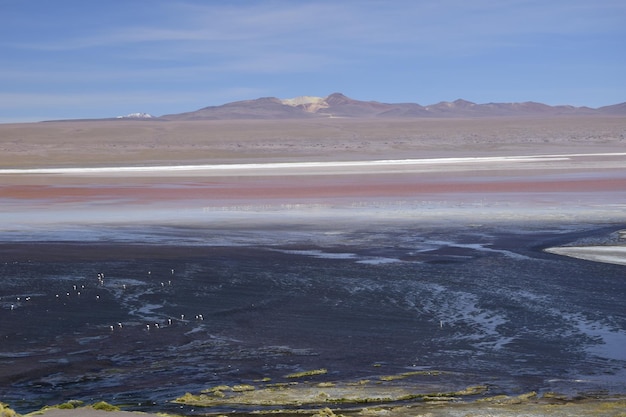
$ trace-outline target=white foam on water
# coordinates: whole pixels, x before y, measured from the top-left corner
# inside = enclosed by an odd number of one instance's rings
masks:
[[[529,257],[517,253],[502,249],[494,249],[487,246],[491,244],[471,243],[459,243],[451,241],[433,240],[429,240],[428,243],[430,246],[424,249],[417,250],[419,252],[423,252],[441,248],[444,247],[450,247],[465,248],[480,251],[494,253],[499,253],[503,255],[514,259],[525,260],[531,259]]]
[[[611,327],[597,321],[589,320],[582,316],[576,314],[566,315],[566,318],[573,324],[578,331],[597,341],[598,342],[591,345],[587,348],[588,352],[597,356],[613,360],[626,361],[626,332],[622,329]]]
[[[362,264],[377,265],[386,264],[400,262],[404,262],[401,260],[396,258],[382,257],[370,257],[372,258],[361,259],[363,260],[359,260],[356,262]]]
[[[300,255],[313,257],[323,259],[353,259],[357,258],[357,255],[353,253],[344,253],[326,252],[319,250],[292,250],[272,249],[275,251],[287,254]]]

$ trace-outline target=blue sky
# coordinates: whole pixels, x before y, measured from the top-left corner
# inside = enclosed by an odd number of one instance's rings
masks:
[[[288,98],[304,95],[323,96],[339,91],[355,99],[389,102],[414,102],[424,105],[461,98],[479,103],[534,101],[595,107],[626,102],[626,1],[620,0],[370,0],[273,0],[261,1],[127,0],[88,1],[80,0],[0,0],[0,123],[73,118],[112,117],[133,112],[146,112],[156,115],[189,111],[233,101],[269,96]]]

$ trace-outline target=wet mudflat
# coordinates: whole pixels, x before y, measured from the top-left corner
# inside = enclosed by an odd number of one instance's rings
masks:
[[[566,224],[516,224],[457,227],[419,225],[414,224],[321,228],[304,227],[231,229],[221,228],[97,228],[56,241],[18,236],[0,245],[0,399],[22,413],[71,399],[125,404],[136,410],[194,412],[171,401],[187,392],[196,393],[214,386],[289,382],[288,374],[322,368],[328,372],[312,377],[313,382],[359,381],[412,372],[414,376],[397,383],[425,393],[460,390],[478,384],[488,388],[482,395],[558,392],[570,396],[608,396],[626,392],[626,314],[623,308],[626,284],[623,266],[584,261],[542,252],[543,247],[609,236],[624,225]]]

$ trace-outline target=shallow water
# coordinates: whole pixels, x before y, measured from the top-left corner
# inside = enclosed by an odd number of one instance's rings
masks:
[[[626,392],[626,313],[623,302],[626,295],[625,267],[591,262],[541,252],[543,247],[596,237],[601,240],[624,225],[522,223],[465,227],[412,224],[316,228],[304,225],[279,228],[103,227],[51,230],[39,235],[13,233],[0,246],[0,399],[21,413],[73,399],[126,404],[137,410],[168,410],[193,413],[169,402],[178,396],[220,384],[254,383],[264,377],[280,383],[288,373],[325,367],[329,372],[317,380],[356,380],[420,369],[450,371],[444,377],[421,383],[425,392],[457,389],[474,384],[488,384],[488,395],[554,391],[570,394],[603,395]]]

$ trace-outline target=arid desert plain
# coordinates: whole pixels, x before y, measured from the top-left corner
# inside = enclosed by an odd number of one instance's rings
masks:
[[[0,125],[0,401],[23,414],[71,400],[114,403],[126,410],[190,415],[264,412],[369,415],[521,415],[624,415],[626,384],[626,337],[624,232],[626,228],[626,117],[592,116],[390,120],[335,118],[294,120],[184,121],[142,120],[63,121]]]

